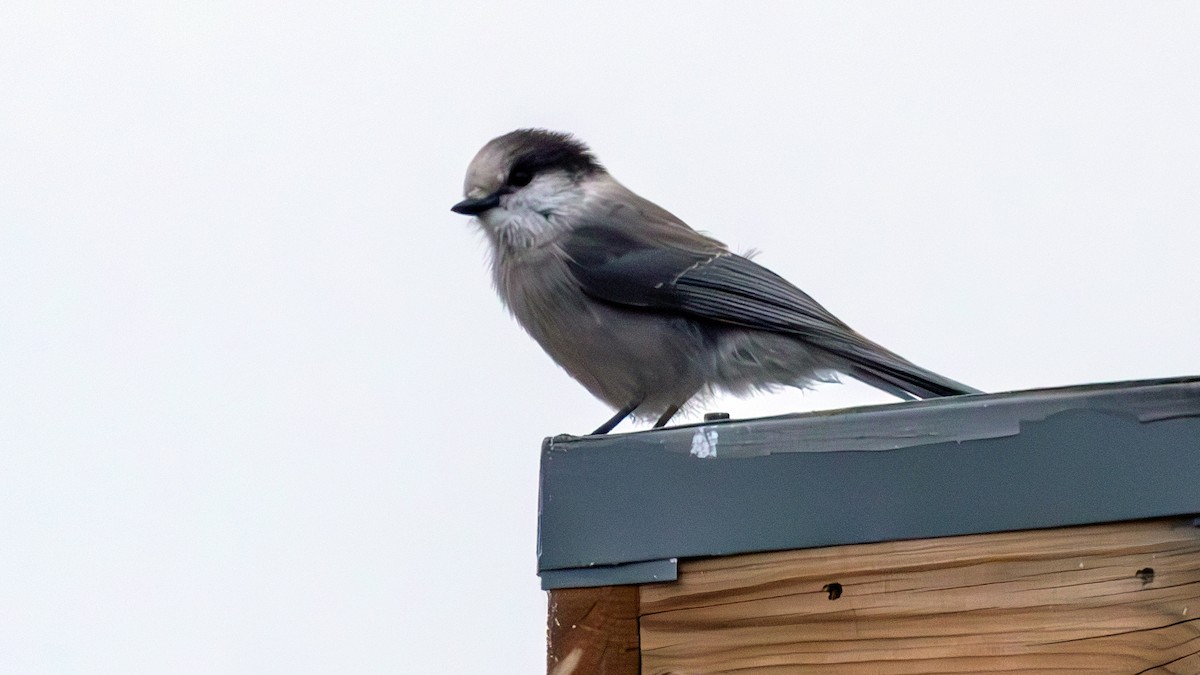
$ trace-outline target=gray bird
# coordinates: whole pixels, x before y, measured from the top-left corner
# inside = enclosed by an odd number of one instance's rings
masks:
[[[464,199],[452,207],[453,212],[475,216],[491,244],[493,281],[499,296],[523,328],[579,383],[618,412],[593,433],[605,434],[631,414],[662,426],[694,397],[720,391],[739,394],[785,386],[805,387],[815,381],[829,381],[838,371],[905,400],[974,393],[979,391],[913,364],[858,334],[797,287],[746,257],[730,252],[724,244],[696,231],[664,209],[630,191],[611,176],[584,144],[567,134],[523,128],[491,140],[476,154],[465,175]]]

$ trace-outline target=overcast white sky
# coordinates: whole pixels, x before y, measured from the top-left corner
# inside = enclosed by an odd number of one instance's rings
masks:
[[[488,284],[482,242],[466,218],[451,213],[469,159],[487,139],[524,125],[576,132],[625,184],[738,248],[761,248],[761,259],[867,335],[925,366],[985,390],[999,390],[1199,373],[1200,3],[604,3],[582,8],[522,2],[52,3],[7,0],[0,8],[0,671],[31,673],[536,673],[543,668],[545,602],[534,571],[538,449],[544,435],[591,430],[610,412],[556,368],[504,313]],[[864,387],[847,385],[711,408],[749,415],[887,401]]]

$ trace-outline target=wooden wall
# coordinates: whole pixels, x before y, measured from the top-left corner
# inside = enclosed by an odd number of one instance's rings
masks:
[[[681,561],[677,582],[551,592],[551,674],[593,675],[808,672],[838,674],[1042,672],[1200,674],[1200,531],[1190,517],[1090,526],[848,546]]]

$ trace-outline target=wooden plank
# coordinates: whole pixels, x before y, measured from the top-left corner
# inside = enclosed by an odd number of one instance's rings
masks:
[[[1200,673],[1200,531],[1189,517],[1113,524],[848,546],[681,561],[678,582],[642,585],[639,606],[643,669],[646,674],[789,672],[804,667],[835,674],[1046,672]]]
[[[548,631],[548,655],[547,672],[551,675],[637,675],[640,671],[638,621],[638,586],[608,586],[606,587],[560,589],[549,592]]]

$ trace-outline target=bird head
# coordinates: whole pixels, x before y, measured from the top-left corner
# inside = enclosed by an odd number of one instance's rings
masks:
[[[582,208],[586,193],[586,181],[607,174],[586,145],[567,134],[537,129],[520,129],[493,139],[479,151],[469,166],[464,184],[464,199],[451,207],[454,212],[477,217],[482,227],[496,241],[514,247],[535,246],[550,239],[569,224],[571,214]]]

